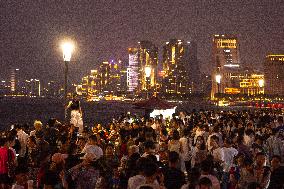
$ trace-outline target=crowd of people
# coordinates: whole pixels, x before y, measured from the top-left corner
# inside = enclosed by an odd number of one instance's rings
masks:
[[[93,189],[97,188],[114,189],[246,189],[284,189],[284,181],[284,136],[283,110],[261,109],[257,110],[237,111],[208,111],[204,110],[188,112],[182,112],[175,114],[170,118],[165,118],[161,115],[154,118],[148,118],[127,114],[112,120],[106,125],[98,124],[92,127],[85,127],[81,132],[72,123],[64,124],[53,118],[45,124],[38,120],[34,121],[34,125],[22,124],[13,124],[10,130],[1,131],[0,144],[0,189],[12,188],[17,189],[36,188],[43,189]]]

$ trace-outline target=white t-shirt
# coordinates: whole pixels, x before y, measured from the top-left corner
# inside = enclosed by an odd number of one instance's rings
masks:
[[[229,172],[230,169],[233,165],[234,157],[238,154],[238,150],[236,150],[236,149],[232,147],[228,148],[227,147],[223,147],[222,149],[223,153],[223,162],[224,160],[223,167],[223,171],[225,172]]]

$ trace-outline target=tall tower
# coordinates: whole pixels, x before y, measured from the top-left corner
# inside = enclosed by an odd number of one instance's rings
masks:
[[[108,86],[110,79],[110,67],[109,62],[106,61],[104,62],[100,65],[101,82],[101,86],[102,92],[109,92],[108,90]]]
[[[284,92],[284,54],[279,55],[275,54],[270,54],[272,55],[267,55],[264,64],[264,77],[265,85],[264,83],[265,90],[265,94],[274,95],[279,95],[283,96]]]
[[[136,48],[130,48],[128,49],[129,57],[129,62],[127,70],[127,87],[129,92],[133,92],[137,89],[138,85],[139,77],[139,71],[138,54],[138,49]]]
[[[213,38],[212,62],[213,63],[212,80],[212,90],[211,97],[214,98],[215,93],[225,93],[226,89],[231,88],[235,88],[239,87],[239,80],[238,76],[240,72],[239,44],[238,40],[235,36],[229,35],[214,35]]]
[[[158,54],[158,49],[152,42],[148,41],[140,41],[137,48],[130,48],[128,49],[129,55],[129,64],[127,70],[127,81],[128,91],[131,92],[135,92],[139,94],[144,91],[148,92],[156,88],[157,76]]]
[[[189,88],[189,80],[188,73],[186,67],[188,66],[189,62],[189,57],[190,57],[188,49],[189,49],[187,44],[181,40],[173,39],[172,39],[168,42],[166,42],[166,44],[163,48],[163,78],[162,91],[167,94],[177,94],[182,95],[187,93],[191,93],[191,88]]]
[[[19,76],[18,75],[19,69],[13,69],[15,68],[11,69],[10,80],[10,90],[12,94],[14,94],[18,92],[17,89],[19,82],[19,78],[18,78]]]
[[[139,61],[139,81],[138,92],[140,92],[143,90],[147,90],[147,91],[155,88],[156,87],[157,77],[158,54],[158,49],[152,42],[148,41],[142,41],[138,42],[139,46],[138,53],[139,51],[138,57],[139,55],[138,63]]]

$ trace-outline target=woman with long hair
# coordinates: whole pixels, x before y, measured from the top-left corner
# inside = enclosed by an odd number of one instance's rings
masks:
[[[197,166],[198,165],[204,160],[206,159],[207,155],[207,151],[205,141],[203,136],[198,136],[196,139],[195,144],[194,144],[192,149],[191,152],[192,150],[191,166],[192,168]]]

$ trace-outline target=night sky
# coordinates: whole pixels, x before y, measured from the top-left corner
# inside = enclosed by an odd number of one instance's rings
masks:
[[[60,49],[60,41],[68,36],[76,42],[76,51],[71,64],[72,82],[76,82],[79,78],[95,68],[104,60],[109,60],[113,58],[120,58],[127,59],[127,48],[136,45],[139,40],[151,40],[160,48],[171,38],[197,41],[198,47],[198,57],[201,63],[202,71],[210,72],[210,60],[213,34],[235,34],[240,38],[241,58],[242,64],[261,69],[266,53],[284,53],[284,0],[185,0],[181,1],[177,0],[147,0],[88,0],[19,0],[15,1],[9,0],[2,0],[0,4],[0,55],[1,71],[0,80],[8,77],[10,68],[20,68],[21,78],[36,78],[59,81],[63,79],[62,75],[64,66]]]

